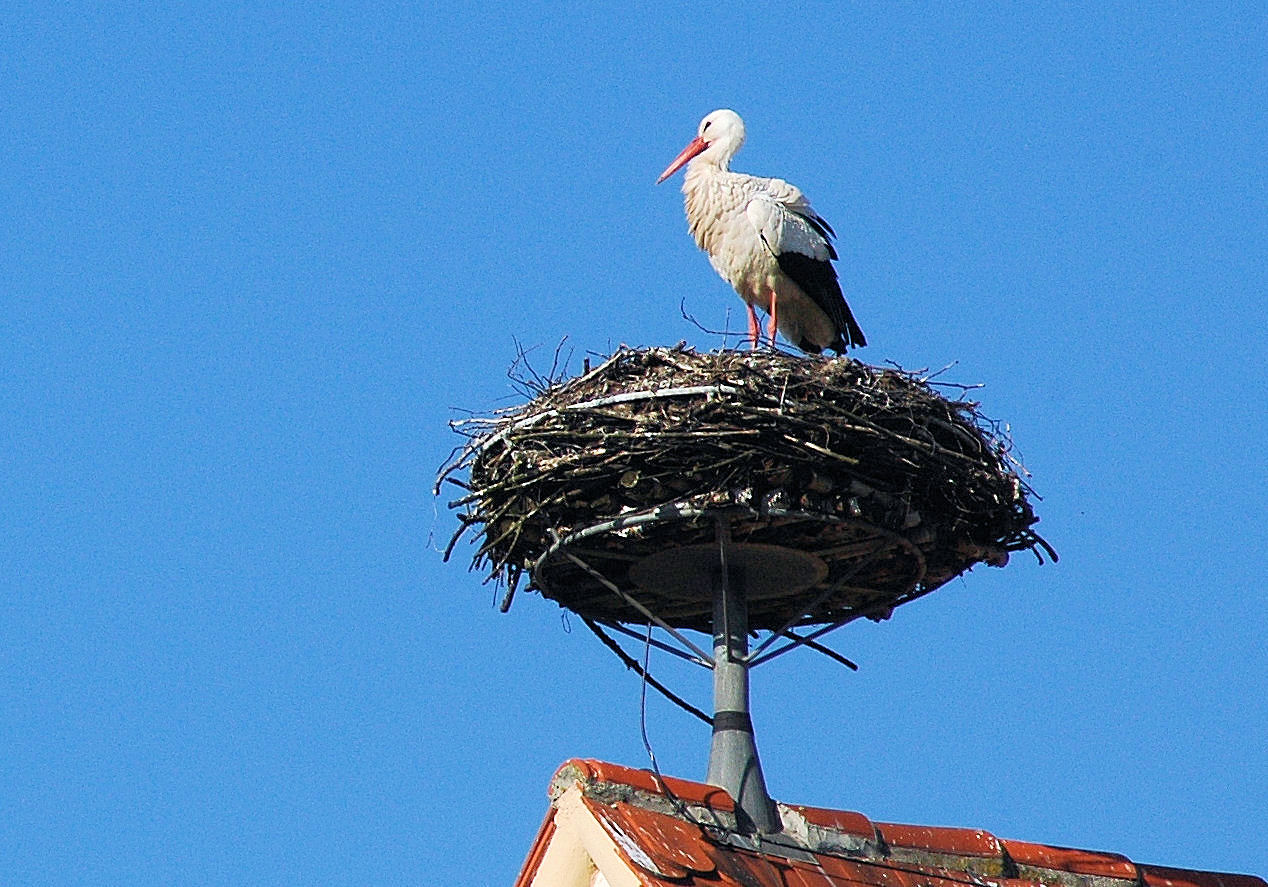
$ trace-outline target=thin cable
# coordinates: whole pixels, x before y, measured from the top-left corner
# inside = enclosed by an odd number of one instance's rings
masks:
[[[710,828],[726,831],[716,826],[712,826],[697,819],[691,812],[686,803],[669,788],[661,773],[647,733],[646,714],[648,671],[650,657],[652,622],[646,623],[646,631],[643,662],[641,671],[643,678],[641,682],[640,717],[640,725],[643,744],[651,763],[653,774],[661,791],[682,817],[700,829],[703,835],[708,835]]]
[[[649,620],[646,624],[646,635],[643,661],[641,670],[640,717],[640,724],[642,740],[658,782],[663,783],[656,759],[648,737],[646,719],[646,709],[648,678],[648,669],[650,657],[652,624]]]

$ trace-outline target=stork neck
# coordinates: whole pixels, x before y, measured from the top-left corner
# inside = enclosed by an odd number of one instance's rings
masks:
[[[708,151],[689,161],[686,171],[686,178],[709,176],[715,176],[729,171],[729,165],[730,157],[722,155],[710,157]]]
[[[719,163],[715,160],[705,159],[702,155],[689,163],[686,169],[682,189],[683,193],[689,195],[693,193],[706,193],[713,190],[717,183],[729,172],[725,161]]]

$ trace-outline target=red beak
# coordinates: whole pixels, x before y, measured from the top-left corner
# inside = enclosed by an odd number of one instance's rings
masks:
[[[657,180],[657,185],[668,178],[680,168],[697,155],[706,149],[709,145],[701,137],[695,137],[670,164]]]

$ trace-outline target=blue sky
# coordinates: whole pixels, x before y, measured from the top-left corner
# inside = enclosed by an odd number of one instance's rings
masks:
[[[546,808],[545,786],[558,763],[580,755],[643,767],[638,681],[554,604],[523,594],[507,616],[495,612],[494,591],[437,552],[455,525],[430,483],[456,440],[445,425],[457,408],[489,409],[515,402],[506,371],[520,342],[544,361],[564,336],[577,357],[628,345],[719,344],[680,317],[679,304],[711,326],[743,325],[739,302],[688,239],[676,182],[651,184],[710,109],[729,105],[745,116],[750,138],[735,167],[797,182],[840,234],[840,279],[870,342],[861,360],[948,369],[946,379],[981,384],[985,412],[1008,423],[1040,494],[1041,531],[1061,551],[1061,564],[978,570],[879,624],[851,625],[832,640],[863,667],[856,675],[811,654],[784,657],[755,674],[755,719],[769,787],[782,800],[859,810],[877,820],[976,827],[1014,838],[1117,851],[1144,862],[1268,873],[1268,649],[1262,559],[1267,524],[1264,385],[1268,236],[1268,14],[1260,4],[610,4],[16,4],[0,12],[0,206],[0,416],[0,855],[8,884],[510,883]],[[653,696],[647,730],[665,772],[703,777],[708,731]],[[652,668],[702,704],[708,677],[653,658]]]

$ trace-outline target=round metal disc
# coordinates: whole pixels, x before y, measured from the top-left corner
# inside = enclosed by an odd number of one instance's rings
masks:
[[[775,545],[754,543],[734,543],[727,550],[732,581],[742,584],[745,594],[750,600],[794,594],[823,581],[828,576],[828,566],[822,559],[806,552]],[[678,598],[708,597],[712,592],[714,578],[720,571],[719,547],[715,544],[700,544],[666,549],[644,557],[630,567],[629,575],[635,584],[647,590]]]

